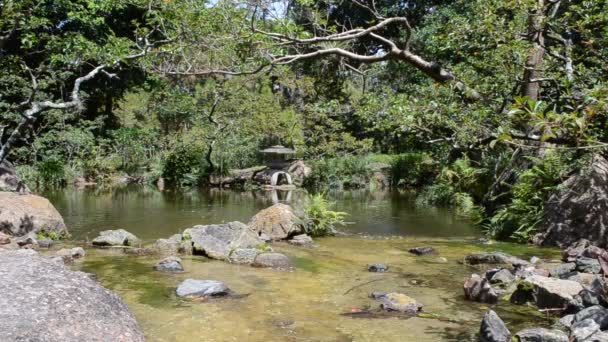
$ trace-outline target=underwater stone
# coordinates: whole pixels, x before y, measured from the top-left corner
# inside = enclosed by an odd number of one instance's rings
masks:
[[[176,294],[180,297],[197,297],[218,296],[222,296],[227,295],[230,290],[224,283],[219,281],[213,280],[204,280],[186,279],[177,287]]]
[[[368,265],[368,270],[369,272],[382,273],[387,272],[389,268],[389,266],[384,264],[376,263],[377,264],[372,264]]]
[[[154,264],[154,269],[158,271],[167,272],[180,272],[184,271],[184,269],[182,265],[182,260],[179,258],[174,256],[170,256],[162,260],[155,265]]]
[[[292,266],[290,261],[288,257],[283,254],[277,253],[264,253],[257,255],[253,264],[254,267],[259,267],[281,269],[287,269]]]
[[[409,253],[419,256],[435,254],[436,250],[432,247],[424,246],[426,247],[416,247],[409,250]]]

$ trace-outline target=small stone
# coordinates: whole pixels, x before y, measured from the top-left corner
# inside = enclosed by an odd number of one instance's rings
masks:
[[[564,262],[575,262],[578,257],[582,255],[586,248],[592,244],[588,240],[584,239],[581,239],[571,245],[565,250],[563,251],[562,256]]]
[[[162,255],[174,255],[178,253],[181,242],[181,234],[179,240],[167,239],[160,239],[155,242],[153,249]]]
[[[183,272],[184,270],[181,259],[175,256],[171,256],[162,260],[155,265],[154,264],[154,269],[158,271],[165,272]]]
[[[0,245],[5,245],[11,243],[11,237],[8,235],[1,232],[0,233]]]
[[[482,278],[476,274],[472,274],[472,276],[464,283],[463,287],[466,299],[473,301],[484,303],[495,304],[498,300],[498,295],[490,285],[488,279]]]
[[[100,235],[93,240],[92,243],[95,246],[103,247],[108,246],[133,246],[139,244],[140,240],[134,235],[127,231],[123,229],[118,229],[116,230],[108,230],[100,232]]]
[[[501,270],[495,273],[490,279],[490,283],[495,284],[507,284],[512,282],[516,280],[513,274],[507,269],[501,269]]]
[[[526,329],[519,332],[515,335],[516,341],[521,342],[568,342],[568,336],[563,331],[557,330],[552,330],[541,328],[532,328],[530,329]]]
[[[419,256],[435,254],[435,249],[432,247],[424,246],[426,247],[417,247],[410,249],[409,248],[409,253]]]
[[[38,247],[41,248],[48,249],[53,245],[53,241],[51,240],[38,240]]]
[[[481,324],[480,331],[480,342],[511,342],[511,334],[505,324],[496,313],[492,310],[488,310],[485,314]]]
[[[382,292],[375,291],[370,294],[370,298],[377,300],[381,298],[386,296],[386,293]]]
[[[282,254],[278,253],[264,253],[257,255],[253,264],[254,267],[259,267],[281,269],[288,269],[292,266],[290,261],[288,257]]]
[[[291,244],[299,246],[309,246],[313,244],[313,239],[309,236],[306,234],[300,234],[295,236],[289,240],[287,241]]]
[[[378,264],[372,264],[368,265],[368,270],[369,272],[382,273],[387,272],[389,268],[388,265],[382,264],[376,263]]]
[[[81,247],[75,247],[71,249],[70,250],[71,256],[76,259],[84,257],[86,255],[85,250]]]
[[[230,262],[237,264],[252,264],[257,256],[261,252],[257,249],[253,248],[240,248],[233,251],[229,256]]]
[[[389,293],[385,295],[378,298],[381,302],[381,309],[388,311],[395,311],[404,313],[415,314],[421,310],[422,305],[418,303],[413,299],[405,294],[397,293]]]
[[[532,258],[531,256],[530,263],[532,264],[536,264],[540,262],[541,260],[541,259],[535,256],[533,256]]]
[[[222,282],[214,280],[204,280],[186,279],[177,287],[176,294],[180,297],[205,297],[212,296],[214,297],[227,295],[230,291],[226,285]]]

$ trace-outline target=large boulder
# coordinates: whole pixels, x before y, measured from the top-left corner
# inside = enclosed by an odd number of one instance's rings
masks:
[[[58,236],[67,235],[67,229],[62,217],[52,204],[46,198],[35,195],[23,195],[13,192],[0,192],[0,231],[7,233],[14,236],[23,236],[31,232],[37,233],[42,231],[48,234],[55,234]]]
[[[261,211],[254,216],[249,223],[249,228],[256,233],[262,238],[274,241],[286,239],[294,235],[302,233],[302,229],[300,225],[297,224],[297,218],[290,206],[278,203]]]
[[[260,239],[256,233],[248,228],[244,223],[234,221],[226,224],[212,225],[200,225],[187,229],[183,233],[183,239],[187,241],[189,240],[192,245],[193,253],[206,256],[210,258],[226,261],[230,261],[231,252],[237,249],[242,249],[255,248],[265,243]]]
[[[511,297],[512,301],[518,303],[526,301],[532,301],[540,308],[547,308],[554,309],[559,308],[564,309],[574,301],[574,297],[580,293],[583,289],[582,285],[575,281],[565,280],[537,275],[533,275],[523,280],[518,286],[518,288]]]
[[[0,191],[7,192],[16,192],[22,194],[30,194],[30,191],[26,185],[22,182],[18,176],[14,167],[11,163],[6,160],[0,163]]]
[[[505,324],[496,313],[492,310],[488,310],[485,314],[482,321],[480,329],[480,342],[511,342],[511,334]]]
[[[532,240],[539,245],[555,245],[564,248],[582,238],[592,241],[601,247],[608,247],[608,160],[599,155],[593,157],[589,168],[584,170],[565,181],[560,187],[561,191],[550,198],[545,206],[545,226]]]
[[[99,236],[95,238],[91,243],[95,246],[103,247],[116,246],[133,246],[137,245],[142,241],[133,234],[123,229],[119,229],[115,230],[108,230],[100,232]]]
[[[2,341],[62,341],[66,342],[87,341],[145,341],[143,336],[135,319],[119,296],[104,288],[84,273],[71,271],[62,264],[40,256],[32,250],[0,252],[0,308],[0,328]]]

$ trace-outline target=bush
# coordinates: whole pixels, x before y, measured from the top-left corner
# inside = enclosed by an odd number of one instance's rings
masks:
[[[391,178],[393,186],[418,187],[428,184],[435,178],[437,165],[429,155],[424,153],[405,153],[393,157],[391,163]]]
[[[305,186],[324,189],[323,188],[341,189],[346,188],[361,188],[366,186],[371,175],[372,171],[370,167],[370,161],[366,158],[362,156],[346,156],[342,157],[314,160],[310,161],[310,165],[314,171],[312,175],[306,181]]]
[[[344,219],[348,213],[329,210],[329,208],[334,204],[327,200],[323,194],[318,194],[309,197],[308,201],[304,208],[304,212],[303,217],[300,217],[300,223],[303,227],[306,233],[312,236],[322,236],[335,235],[336,231],[336,226],[346,224]]]
[[[192,186],[197,185],[202,175],[201,172],[202,168],[203,152],[202,148],[195,146],[179,146],[169,154],[164,165],[162,175],[170,184],[184,186]]]

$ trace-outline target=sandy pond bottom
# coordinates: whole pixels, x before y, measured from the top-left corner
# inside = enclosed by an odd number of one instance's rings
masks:
[[[158,257],[138,257],[105,250],[89,250],[86,258],[73,267],[95,274],[101,283],[122,296],[139,321],[148,341],[420,341],[475,341],[481,317],[488,306],[467,302],[463,299],[462,286],[464,279],[476,270],[458,263],[466,254],[487,250],[499,250],[527,257],[534,255],[547,258],[556,258],[556,251],[506,244],[483,246],[465,240],[395,238],[369,239],[350,237],[319,238],[316,248],[310,249],[285,245],[273,245],[274,249],[289,255],[296,268],[290,272],[285,272],[234,265],[194,256],[183,258],[186,272],[174,275],[156,272],[152,268]],[[371,291],[402,292],[424,304],[425,317],[392,317],[374,318],[345,315],[354,309],[377,308],[379,304],[368,297]],[[186,278],[223,280],[235,293],[249,296],[205,302],[193,302],[175,297],[175,287]],[[553,321],[532,308],[511,305],[503,301],[494,307],[513,331],[536,325],[548,325]],[[434,246],[446,261],[436,256],[417,257],[406,252],[410,247]],[[379,262],[390,265],[389,273],[368,273],[366,264]]]

